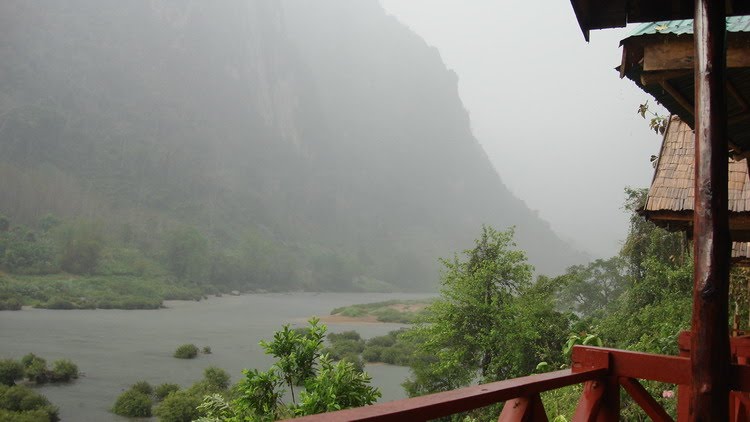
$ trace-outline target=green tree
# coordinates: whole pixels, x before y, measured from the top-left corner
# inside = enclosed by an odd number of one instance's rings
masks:
[[[373,404],[380,396],[380,392],[369,384],[370,378],[366,373],[356,370],[350,361],[342,360],[335,364],[327,355],[321,355],[322,341],[325,336],[326,327],[313,317],[307,330],[293,330],[288,325],[274,335],[273,340],[261,342],[262,347],[278,360],[268,371],[248,370],[243,371],[244,377],[234,389],[234,399],[230,402],[216,394],[206,396],[199,409],[206,413],[199,421],[272,421],[281,418]],[[282,402],[285,384],[292,392],[295,385],[304,384],[306,390],[301,393],[299,405],[294,401],[288,404]]]
[[[304,333],[291,329],[289,325],[285,325],[282,330],[275,333],[272,341],[261,341],[260,344],[266,353],[277,358],[276,366],[290,390],[293,402],[296,403],[294,391],[294,386],[301,384],[315,373],[315,365],[320,354],[326,327],[318,324],[318,319],[314,318],[310,320],[309,329]]]
[[[687,264],[690,260],[691,254],[684,234],[679,232],[670,232],[660,228],[644,218],[639,212],[644,207],[648,190],[627,188],[625,192],[626,198],[624,209],[630,213],[630,223],[629,232],[621,250],[621,255],[628,265],[628,273],[637,280],[646,277],[646,261],[650,258],[666,263],[677,265]]]
[[[375,388],[369,385],[371,378],[367,373],[356,370],[354,364],[344,359],[335,363],[325,355],[320,360],[320,367],[316,375],[305,382],[305,389],[301,394],[299,407],[294,410],[297,415],[308,415],[362,406],[375,402],[380,396],[380,392]]]
[[[513,240],[513,229],[498,231],[484,225],[480,238],[475,241],[475,247],[450,260],[441,260],[444,268],[440,298],[431,304],[424,323],[417,325],[410,336],[417,339],[416,343],[421,343],[417,356],[412,365],[413,377],[404,385],[411,396],[456,388],[470,383],[479,377],[483,382],[507,378],[515,374],[508,363],[508,355],[503,348],[509,341],[515,328],[512,324],[512,303],[516,295],[530,284],[532,268],[526,261],[525,253],[516,249]]]
[[[581,315],[585,317],[599,315],[614,304],[623,292],[627,284],[626,261],[620,257],[613,257],[606,260],[598,259],[586,265],[579,265],[568,268],[565,274],[555,279],[556,283],[561,286],[560,303]]]

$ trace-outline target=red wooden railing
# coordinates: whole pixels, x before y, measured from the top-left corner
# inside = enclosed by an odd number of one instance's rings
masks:
[[[424,421],[463,412],[501,402],[506,402],[498,421],[548,421],[539,393],[571,385],[583,383],[584,387],[572,421],[618,421],[620,414],[620,388],[627,392],[653,421],[674,421],[671,417],[640,383],[639,379],[656,381],[678,385],[678,419],[682,420],[686,413],[689,397],[686,393],[691,385],[690,358],[686,356],[670,356],[584,346],[575,346],[572,355],[572,364],[570,369],[479,385],[429,395],[294,419],[303,422],[373,421]],[[750,391],[750,365],[732,363],[730,367],[730,387],[733,391],[731,421],[750,421],[750,401],[746,392]],[[733,361],[742,360],[743,356],[750,357],[750,337],[732,338]],[[680,338],[681,355],[689,354],[690,334],[683,334]]]

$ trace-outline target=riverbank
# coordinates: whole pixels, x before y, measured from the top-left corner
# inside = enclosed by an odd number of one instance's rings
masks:
[[[329,315],[321,317],[321,321],[332,323],[391,323],[412,324],[425,315],[427,308],[433,300],[429,298],[414,300],[393,300],[371,303],[357,304],[333,309]]]
[[[193,285],[187,285],[174,282],[165,276],[100,275],[88,276],[78,276],[64,273],[47,275],[13,275],[0,273],[0,310],[20,310],[24,305],[38,308],[67,310],[74,309],[159,309],[165,300],[200,300],[210,293],[216,293],[214,289]]]

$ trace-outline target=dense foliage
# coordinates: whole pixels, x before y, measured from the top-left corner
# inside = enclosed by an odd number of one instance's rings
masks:
[[[260,342],[266,353],[276,358],[276,363],[265,372],[255,369],[243,371],[245,377],[234,387],[231,400],[217,394],[206,396],[199,409],[203,414],[201,421],[272,421],[280,418],[312,414],[371,404],[380,397],[380,391],[369,385],[370,377],[344,358],[335,363],[327,354],[321,354],[326,327],[319,324],[317,319],[312,319],[306,330],[295,330],[285,326],[275,333],[272,340]],[[292,397],[290,403],[283,403],[285,386]],[[340,337],[356,341],[357,334],[347,333]],[[295,387],[305,387],[295,396]]]
[[[151,406],[153,405],[150,397],[139,390],[131,388],[127,390],[119,396],[112,408],[112,412],[118,415],[128,417],[150,417],[152,414]]]
[[[627,190],[626,208],[631,214],[630,231],[619,256],[570,267],[565,274],[554,278],[540,276],[532,283],[530,266],[526,262],[524,253],[514,248],[512,230],[500,232],[485,226],[474,248],[443,262],[444,266],[441,295],[428,309],[421,323],[403,333],[373,339],[366,343],[362,356],[368,361],[383,360],[383,348],[399,346],[412,358],[407,362],[413,374],[403,385],[411,396],[452,389],[475,383],[500,380],[563,367],[568,364],[571,347],[576,344],[591,344],[657,353],[677,354],[677,334],[689,326],[692,278],[692,260],[684,234],[667,232],[644,220],[637,212],[645,196],[644,190]],[[570,415],[581,391],[579,385],[545,393],[543,398],[550,417]],[[646,381],[647,390],[670,411],[675,411],[674,386]],[[642,420],[643,413],[628,397],[623,397],[622,417],[626,420]],[[471,416],[479,420],[496,418],[498,407],[475,410]],[[747,303],[747,295],[737,288],[733,300],[738,310]],[[736,284],[747,283],[747,277],[742,278]]]
[[[201,413],[198,407],[206,396],[217,395],[221,397],[228,397],[230,393],[229,389],[230,377],[227,372],[219,368],[211,366],[204,369],[203,378],[188,388],[182,389],[178,384],[166,383],[153,387],[147,381],[140,381],[132,385],[118,397],[112,409],[113,413],[123,416],[132,417],[142,417],[156,415],[160,421],[173,422],[190,422],[200,417]]]

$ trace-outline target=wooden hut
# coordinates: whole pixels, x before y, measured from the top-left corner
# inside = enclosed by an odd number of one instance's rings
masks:
[[[673,114],[678,116],[692,128],[695,123],[694,108],[695,100],[693,26],[693,20],[675,20],[648,23],[641,25],[628,37],[621,42],[623,51],[621,64],[618,69],[621,76],[629,79],[646,92],[650,94]],[[725,90],[728,127],[728,143],[733,155],[740,158],[749,156],[750,147],[750,16],[734,16],[726,19],[727,43]]]
[[[693,233],[694,187],[694,133],[690,126],[679,117],[674,115],[669,118],[660,151],[656,163],[654,175],[644,207],[639,211],[643,216],[657,225],[671,231],[683,231],[690,239]],[[732,262],[736,265],[750,266],[750,218],[750,181],[746,160],[738,161],[730,160],[728,192],[729,196],[729,223],[732,236]]]

